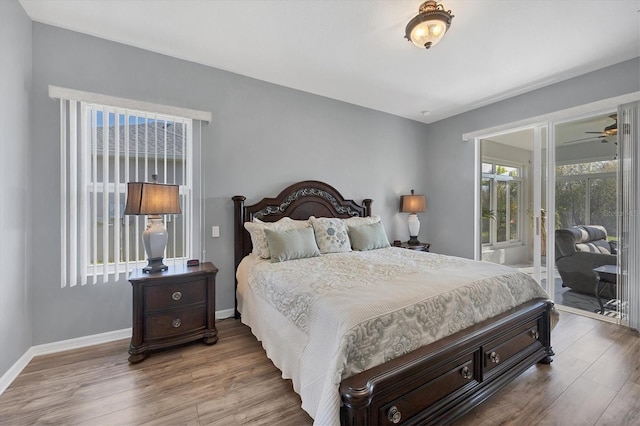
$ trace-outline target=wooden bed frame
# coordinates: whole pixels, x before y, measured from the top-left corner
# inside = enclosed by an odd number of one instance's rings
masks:
[[[511,310],[383,364],[343,380],[340,386],[342,404],[340,416],[342,425],[407,424],[441,424],[453,421],[484,401],[531,366],[539,362],[549,364],[554,354],[550,345],[552,301],[544,299],[535,299]],[[318,181],[304,181],[289,186],[274,198],[265,198],[257,203],[245,206],[245,196],[234,196],[235,267],[252,249],[250,237],[243,224],[256,218],[266,222],[273,222],[285,217],[302,220],[310,216],[323,217],[335,217],[370,216],[372,200],[366,198],[361,205],[346,199],[332,186]],[[239,317],[236,299],[236,319]]]

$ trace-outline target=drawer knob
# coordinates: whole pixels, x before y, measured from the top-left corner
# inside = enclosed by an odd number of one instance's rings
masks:
[[[172,322],[172,326],[175,328],[177,328],[181,326],[181,321],[178,317],[178,319],[174,319]]]
[[[534,330],[536,329],[530,331],[530,335],[533,339],[538,340],[539,338],[539,334],[538,330]]]
[[[489,357],[492,363],[498,364],[500,361],[500,355],[496,352],[495,351],[490,353]]]
[[[177,291],[172,294],[172,299],[175,301],[179,301],[182,297],[182,293],[179,291]]]
[[[471,370],[470,370],[468,366],[464,366],[461,371],[461,374],[463,378],[467,380],[471,379],[473,375]]]
[[[396,424],[400,422],[401,418],[401,414],[399,410],[398,410],[396,406],[393,406],[389,409],[388,414],[388,420],[394,424]]]

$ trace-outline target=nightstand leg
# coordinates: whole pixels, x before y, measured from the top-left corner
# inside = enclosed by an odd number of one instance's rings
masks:
[[[214,329],[212,330],[210,335],[206,336],[203,338],[203,342],[208,345],[210,345],[214,344],[218,341],[217,328],[216,330],[214,326]]]

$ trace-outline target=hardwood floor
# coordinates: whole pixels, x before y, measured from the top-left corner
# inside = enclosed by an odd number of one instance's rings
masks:
[[[283,380],[247,327],[234,319],[217,322],[220,340],[212,347],[196,343],[152,355],[140,364],[130,365],[127,360],[128,339],[71,351],[34,358],[0,398],[0,425],[62,424],[97,425],[310,425],[313,421],[300,407],[300,400],[288,380]],[[640,337],[633,331],[593,319],[562,312],[560,322],[553,332],[552,343],[556,355],[552,364],[534,366],[481,405],[457,421],[454,425],[635,425],[640,424]]]

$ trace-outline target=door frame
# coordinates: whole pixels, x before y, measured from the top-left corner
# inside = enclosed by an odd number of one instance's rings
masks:
[[[637,101],[640,96],[640,91],[630,93],[601,100],[570,108],[525,119],[463,134],[462,139],[468,142],[473,141],[474,145],[474,260],[481,260],[480,194],[481,184],[481,159],[480,140],[507,133],[536,127],[542,125],[547,125],[547,162],[548,166],[547,187],[547,217],[555,217],[555,168],[549,165],[555,165],[555,125],[563,122],[575,120],[606,112],[615,109],[620,105]],[[554,281],[553,272],[555,268],[555,248],[554,233],[547,232],[547,283],[546,287],[550,287]],[[552,298],[555,296],[552,288],[545,288]],[[546,227],[549,228],[549,220]]]
[[[553,195],[549,193],[549,176],[541,176],[539,167],[535,167],[544,159],[541,155],[541,148],[542,130],[546,128],[546,164],[552,164],[548,158],[554,154],[549,147],[552,136],[551,122],[540,122],[478,135],[474,137],[475,165],[475,171],[474,182],[475,186],[474,197],[474,260],[481,260],[482,253],[481,230],[481,202],[480,198],[482,181],[481,167],[482,163],[481,140],[527,130],[531,130],[533,134],[533,155],[534,161],[532,165],[533,193],[531,199],[533,207],[533,244],[534,276],[539,283],[545,278],[547,283],[544,287],[549,294],[553,294],[553,289],[549,283],[553,283],[553,263],[549,265],[550,246],[555,242],[549,238],[549,221],[545,221],[546,233],[547,272],[546,277],[541,274],[541,258],[542,248],[540,244],[542,231],[540,214],[542,202],[541,198],[542,188],[538,185],[542,181],[547,183],[546,198],[544,205],[547,206],[547,211],[551,211],[549,204]],[[547,167],[548,175],[551,169]],[[556,208],[552,203],[551,207]]]

